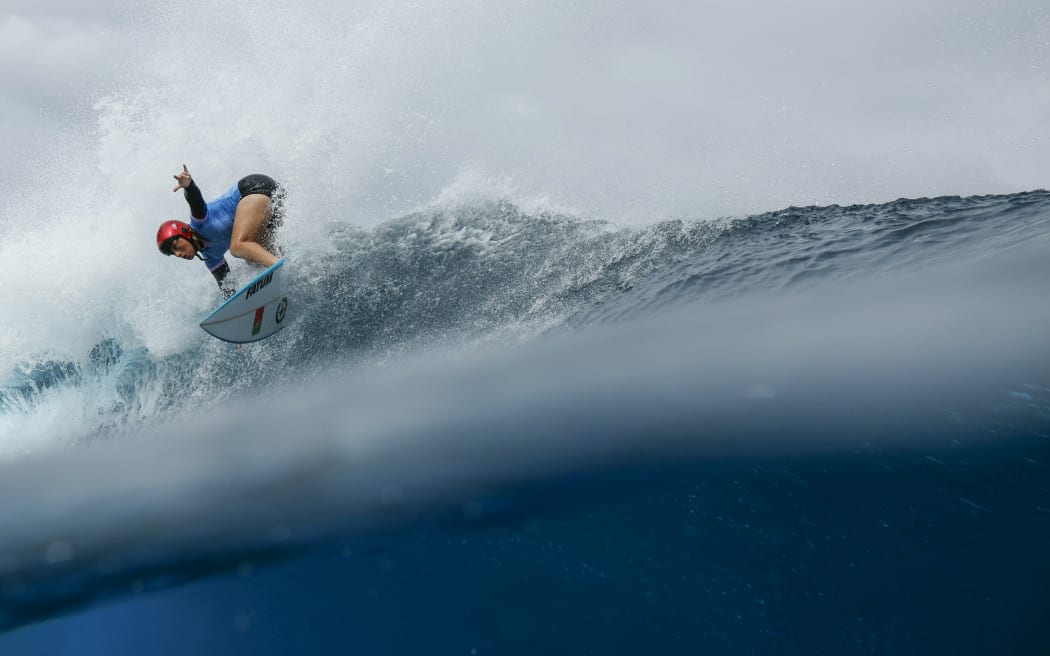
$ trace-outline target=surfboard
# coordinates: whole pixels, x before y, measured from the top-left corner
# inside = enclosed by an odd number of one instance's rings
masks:
[[[233,343],[247,343],[262,340],[280,331],[287,325],[289,302],[285,289],[284,259],[281,259],[235,293],[200,323],[201,328],[218,339]]]

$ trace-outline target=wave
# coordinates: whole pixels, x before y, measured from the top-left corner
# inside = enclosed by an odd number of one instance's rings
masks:
[[[785,293],[910,273],[919,282],[928,268],[974,258],[985,258],[1048,240],[1050,195],[1043,191],[1007,196],[902,200],[883,205],[795,208],[742,219],[707,222],[665,221],[642,228],[625,228],[606,222],[550,213],[528,214],[507,201],[475,202],[417,212],[371,228],[335,223],[329,226],[325,250],[292,259],[292,292],[300,310],[293,328],[262,346],[234,350],[200,335],[190,348],[156,358],[146,345],[106,337],[81,358],[65,359],[26,353],[0,388],[0,426],[23,437],[5,448],[10,455],[32,452],[38,444],[68,444],[137,429],[185,412],[211,408],[272,386],[279,380],[313,377],[328,369],[389,362],[412,352],[471,345],[524,343],[554,332],[572,332],[717,300],[743,297],[772,298]]]
[[[0,391],[0,422],[55,438],[54,417],[72,412],[70,448],[11,453],[0,471],[0,630],[20,627],[107,600],[251,567],[334,552],[384,550],[413,535],[444,544],[449,536],[508,525],[507,545],[517,545],[514,525],[599,504],[639,503],[635,498],[718,479],[709,463],[824,463],[819,474],[800,464],[806,478],[849,466],[891,472],[898,457],[965,469],[994,455],[1021,468],[1010,504],[1037,504],[1050,417],[1050,352],[1044,347],[1050,312],[1043,302],[1050,196],[1042,191],[1012,196],[905,200],[880,206],[792,208],[760,216],[706,223],[667,221],[640,229],[522,210],[502,201],[420,211],[369,229],[335,223],[324,255],[292,260],[300,312],[293,326],[262,344],[238,350],[203,337],[190,348],[159,357],[145,347],[106,338],[81,358],[27,357]],[[937,498],[905,498],[888,513],[897,521],[940,513]],[[993,471],[956,493],[968,510],[983,513]],[[669,499],[641,513],[689,525],[692,512]],[[854,500],[862,518],[889,512],[865,497]],[[996,531],[1016,531],[1006,518]]]
[[[574,480],[613,480],[623,471],[647,481],[665,468],[728,458],[766,458],[892,449],[934,454],[1001,440],[1039,444],[1050,418],[1050,353],[1040,345],[1050,318],[1041,298],[1045,269],[1043,251],[1035,249],[927,271],[922,285],[905,274],[837,289],[801,291],[758,304],[751,297],[685,306],[636,321],[553,335],[513,349],[484,349],[403,359],[394,366],[329,367],[311,381],[290,377],[229,404],[141,430],[134,440],[116,440],[5,466],[0,476],[0,517],[5,528],[0,547],[0,583],[8,592],[0,621],[10,628],[139,587],[153,589],[205,575],[240,561],[305,554],[329,544],[367,544],[435,523],[443,527],[507,509],[529,515],[540,511],[553,488],[564,491],[566,503],[587,493],[562,487]]]

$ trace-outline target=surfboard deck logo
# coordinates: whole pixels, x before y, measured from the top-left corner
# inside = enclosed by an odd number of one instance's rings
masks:
[[[289,302],[285,290],[284,259],[281,259],[240,289],[200,323],[201,328],[218,339],[233,343],[247,343],[262,340],[285,328]]]

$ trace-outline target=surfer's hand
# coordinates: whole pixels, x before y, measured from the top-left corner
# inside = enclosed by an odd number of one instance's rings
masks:
[[[178,181],[178,185],[173,190],[173,192],[183,189],[189,186],[192,181],[192,177],[184,163],[182,172],[173,176]]]

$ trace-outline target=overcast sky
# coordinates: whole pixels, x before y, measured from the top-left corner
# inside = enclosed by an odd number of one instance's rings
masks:
[[[90,175],[131,180],[191,159],[198,169],[225,177],[258,162],[314,194],[333,193],[369,221],[460,190],[517,194],[588,213],[644,222],[673,215],[702,218],[777,209],[790,205],[886,201],[896,197],[1009,192],[1046,186],[1050,163],[1050,6],[1043,0],[953,0],[694,2],[600,0],[419,3],[327,0],[303,6],[270,0],[212,3],[196,0],[143,7],[129,1],[5,0],[0,11],[0,136],[6,147],[0,182],[5,198],[40,193],[43,178],[66,175],[74,164]]]

